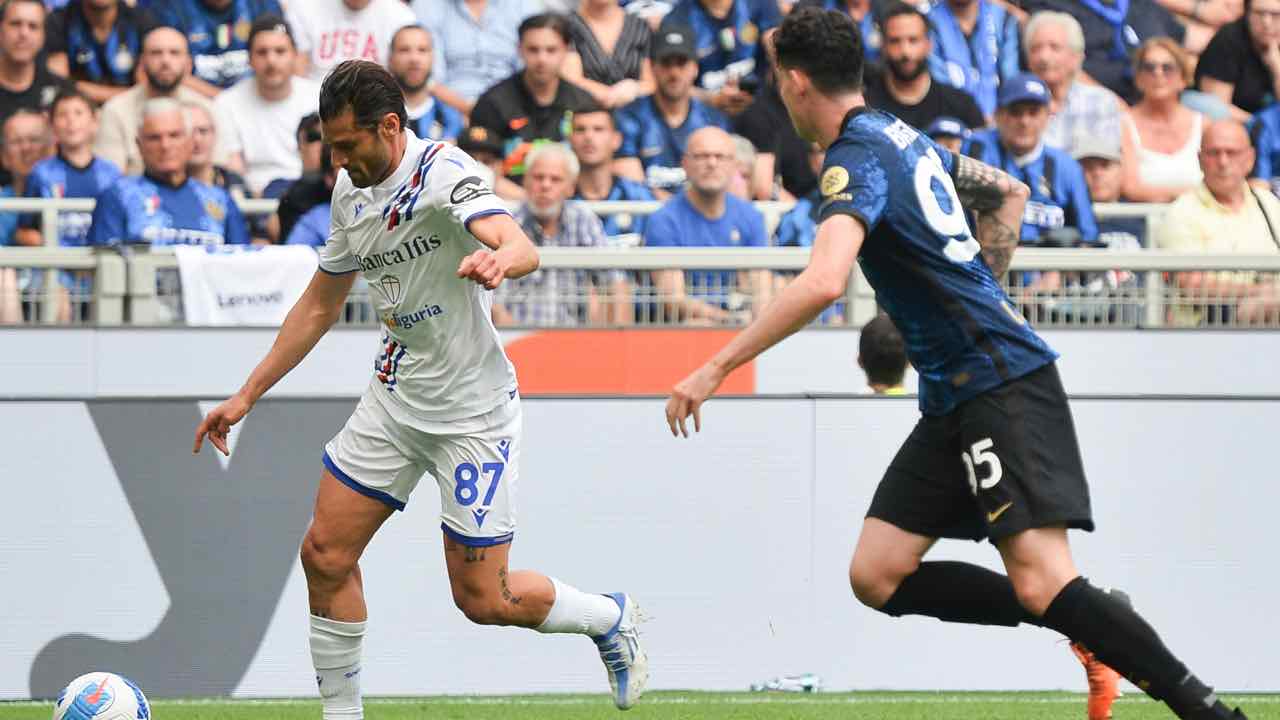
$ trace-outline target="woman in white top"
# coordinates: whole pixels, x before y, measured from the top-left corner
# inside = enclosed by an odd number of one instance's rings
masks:
[[[1193,60],[1170,38],[1160,37],[1147,40],[1135,53],[1135,85],[1142,95],[1125,120],[1122,141],[1124,174],[1123,195],[1126,200],[1137,202],[1169,202],[1198,185],[1202,177],[1198,157],[1204,117],[1180,104],[1180,95],[1188,86],[1194,70]]]

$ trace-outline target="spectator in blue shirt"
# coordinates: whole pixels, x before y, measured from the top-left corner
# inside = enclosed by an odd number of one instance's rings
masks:
[[[49,69],[56,74],[74,80],[77,89],[99,105],[134,85],[136,67],[141,54],[142,39],[155,23],[146,10],[136,9],[118,0],[74,0],[64,7],[52,13],[47,20],[45,49]]]
[[[621,145],[622,138],[612,113],[601,107],[574,114],[569,141],[580,165],[574,198],[587,201],[652,201],[656,198],[645,185],[617,174],[613,167],[615,154]],[[601,215],[606,236],[644,233],[644,216],[627,213]]]
[[[1021,74],[1004,83],[1000,90],[995,129],[975,133],[964,143],[965,154],[1002,169],[1027,184],[1031,191],[1021,230],[1021,243],[1027,245],[1039,245],[1047,234],[1059,228],[1070,227],[1079,231],[1082,241],[1091,244],[1097,241],[1098,231],[1082,170],[1078,162],[1065,152],[1046,146],[1043,139],[1048,122],[1050,94],[1046,85],[1033,75]]]
[[[89,236],[91,245],[145,244],[149,246],[247,244],[249,239],[246,223],[239,209],[226,191],[190,178],[187,169],[191,153],[191,139],[181,105],[172,99],[160,98],[147,101],[138,140],[144,166],[144,175],[121,178],[101,195],[94,211]]]
[[[97,124],[92,103],[86,96],[73,91],[58,95],[52,107],[52,127],[56,145],[56,154],[39,161],[33,168],[27,180],[24,195],[29,198],[96,198],[108,187],[121,177],[121,171],[116,165],[93,154],[93,145]],[[64,246],[86,246],[91,216],[88,212],[63,211],[59,215],[59,243]],[[19,245],[43,245],[40,215],[24,214],[20,220]]]
[[[412,25],[399,29],[391,38],[387,68],[395,78],[405,96],[405,103],[410,127],[419,138],[428,138],[455,143],[464,126],[464,120],[460,112],[434,97],[429,86],[432,77],[434,60],[433,38],[428,30],[421,26]]]
[[[211,98],[250,74],[249,36],[253,20],[267,13],[284,16],[278,0],[165,0],[151,3],[150,8],[159,24],[173,27],[181,31],[187,38],[193,61],[193,76],[184,82]]]
[[[725,113],[736,116],[749,106],[755,91],[762,83],[768,63],[763,36],[781,22],[777,0],[731,0],[723,10],[709,8],[710,0],[680,0],[664,20],[657,34],[664,34],[668,25],[687,27],[692,30],[699,68],[698,81],[703,100]]]
[[[730,195],[728,189],[735,166],[734,143],[728,133],[718,128],[703,128],[692,134],[683,163],[689,179],[689,188],[671,199],[647,221],[644,237],[646,245],[652,247],[720,247],[731,248],[762,247],[767,245],[763,217],[750,203]],[[699,270],[687,272],[674,269],[653,272],[653,281],[665,320],[701,323],[719,323],[744,320],[764,307],[772,293],[772,277],[768,271]]]
[[[92,103],[86,96],[73,91],[61,94],[54,101],[51,110],[53,132],[56,142],[56,154],[37,163],[28,176],[24,195],[29,198],[96,198],[109,186],[121,177],[121,170],[109,161],[95,156],[92,151],[97,124]],[[92,274],[85,272],[62,271],[60,275],[61,288],[56,297],[58,322],[69,322],[72,317],[71,295],[82,301],[74,307],[87,309],[88,305],[82,300],[92,293]],[[61,246],[86,246],[92,213],[65,211],[58,214],[58,239]],[[43,245],[41,215],[27,214],[21,217],[18,243],[25,245]],[[32,276],[31,291],[43,287],[42,274],[37,273]]]
[[[1256,151],[1256,161],[1250,177],[1257,179],[1256,185],[1269,187],[1275,195],[1280,196],[1280,104],[1275,104],[1254,114],[1249,124],[1251,140]]]
[[[985,116],[991,119],[996,109],[997,91],[1001,82],[1019,73],[1019,27],[1017,19],[1002,5],[992,0],[942,0],[928,12],[932,50],[930,57],[930,71],[935,79],[966,91],[972,96]]]
[[[518,28],[524,19],[544,11],[540,0],[413,0],[412,7],[423,24],[430,30],[435,43],[434,71],[437,77],[433,92],[438,99],[467,115],[481,94],[520,69]]]
[[[618,172],[633,180],[644,181],[660,200],[681,191],[686,180],[682,161],[689,138],[698,129],[712,125],[728,131],[730,122],[720,112],[694,98],[693,87],[697,73],[696,54],[690,29],[667,25],[655,37],[652,45],[656,91],[652,96],[634,101],[618,114],[618,123],[623,139],[618,154]]]

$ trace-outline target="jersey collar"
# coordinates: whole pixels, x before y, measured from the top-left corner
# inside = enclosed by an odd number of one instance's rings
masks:
[[[854,107],[847,112],[842,120],[840,128],[840,132],[843,133],[854,119],[859,115],[870,110],[870,108],[865,104]]]

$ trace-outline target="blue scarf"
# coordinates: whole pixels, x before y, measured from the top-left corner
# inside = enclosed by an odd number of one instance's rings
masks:
[[[1125,21],[1129,8],[1130,0],[1114,0],[1114,4],[1110,5],[1104,4],[1098,0],[1079,0],[1080,3],[1108,22],[1113,27],[1113,44],[1107,56],[1112,60],[1124,60],[1128,58],[1128,52],[1125,31],[1127,27]],[[1132,28],[1128,31],[1132,34]]]
[[[995,112],[997,91],[1000,83],[998,60],[1002,14],[984,0],[980,0],[979,13],[972,37],[967,37],[944,1],[928,16],[935,31],[935,52],[942,60],[939,80],[963,89],[973,96],[985,116]]]

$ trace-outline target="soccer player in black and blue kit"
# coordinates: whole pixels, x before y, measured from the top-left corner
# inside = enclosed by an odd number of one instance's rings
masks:
[[[675,387],[665,409],[672,434],[687,436],[687,417],[700,429],[700,407],[728,373],[808,323],[843,294],[855,259],[906,342],[909,358],[919,373],[922,417],[889,466],[871,502],[849,572],[858,600],[891,616],[918,614],[953,622],[1013,626],[1024,622],[1050,628],[1091,649],[1099,658],[1185,719],[1245,718],[1239,710],[1230,710],[1176,658],[1120,593],[1104,592],[1080,576],[1071,558],[1067,528],[1093,529],[1088,491],[1068,403],[1054,363],[1057,356],[1014,311],[998,280],[1008,270],[1029,189],[1002,171],[971,158],[955,155],[893,116],[866,108],[861,93],[862,52],[858,31],[843,13],[804,8],[790,13],[771,40],[781,96],[801,137],[827,148],[818,230],[808,267],[750,325],[713,358]],[[1008,576],[961,562],[921,562],[940,537],[989,539],[1001,554]],[[971,232],[965,211],[976,214],[976,234]]]

